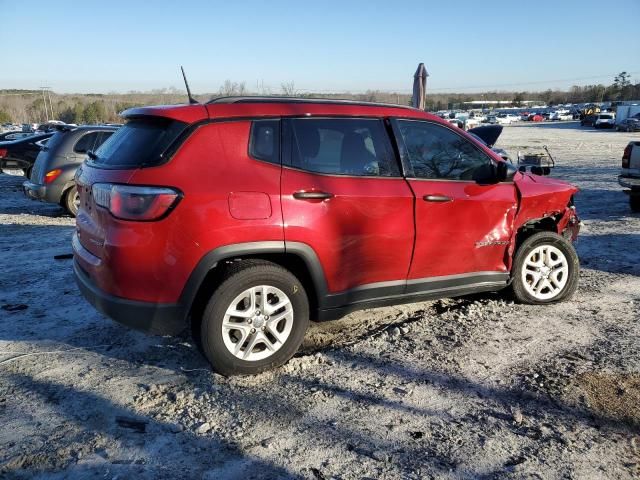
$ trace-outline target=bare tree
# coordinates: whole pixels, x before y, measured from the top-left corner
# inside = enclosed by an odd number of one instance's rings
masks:
[[[295,85],[293,81],[289,81],[291,82],[285,82],[281,83],[281,89],[283,96],[290,97],[295,97],[296,95]]]
[[[227,79],[224,83],[219,90],[219,94],[222,96],[240,96],[245,95],[247,91],[245,82],[234,82]]]

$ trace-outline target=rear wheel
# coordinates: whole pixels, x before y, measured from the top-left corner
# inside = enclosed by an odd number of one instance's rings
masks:
[[[208,303],[202,318],[201,335],[202,349],[214,370],[223,375],[254,374],[281,365],[291,358],[300,346],[309,323],[309,307],[306,292],[297,278],[287,270],[271,262],[252,260],[242,262],[230,269]]]
[[[570,298],[577,288],[579,271],[579,260],[576,252],[572,244],[560,235],[550,232],[539,232],[526,239],[518,249],[514,258],[511,288],[516,298],[522,303],[535,304],[542,304],[558,302]]]
[[[640,212],[640,192],[637,193],[639,194],[631,194],[629,197],[629,202],[631,210],[636,213]]]
[[[63,199],[63,205],[69,214],[73,216],[73,217],[77,216],[80,204],[79,194],[75,185],[74,185],[65,192]]]

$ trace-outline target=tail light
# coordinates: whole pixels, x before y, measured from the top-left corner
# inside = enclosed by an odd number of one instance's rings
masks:
[[[59,177],[63,170],[59,169],[55,169],[46,173],[44,177],[44,184],[48,184],[52,182]]]
[[[158,220],[166,216],[177,204],[182,196],[180,192],[172,188],[106,184],[97,183],[92,186],[92,194],[96,204],[107,209],[114,217],[125,220],[142,221],[149,221]]]
[[[628,144],[624,150],[622,158],[622,168],[630,168],[630,161],[632,146],[632,144]]]
[[[6,149],[0,149],[0,158],[3,158],[7,156],[7,154],[8,150]]]

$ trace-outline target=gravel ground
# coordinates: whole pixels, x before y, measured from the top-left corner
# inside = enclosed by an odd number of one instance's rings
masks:
[[[257,376],[228,379],[214,374],[188,338],[153,338],[124,328],[99,315],[81,298],[73,280],[68,255],[74,222],[59,207],[28,201],[19,191],[23,177],[0,174],[0,436],[0,478],[202,478],[206,479],[263,478],[355,479],[496,478],[638,478],[640,474],[640,215],[632,214],[615,178],[625,143],[639,135],[584,129],[573,123],[507,126],[498,145],[514,152],[519,148],[549,146],[559,165],[552,175],[578,184],[577,208],[584,222],[577,248],[583,265],[578,293],[570,302],[545,307],[518,305],[498,293],[363,311],[334,322],[314,325],[307,335],[303,351],[282,368]]]

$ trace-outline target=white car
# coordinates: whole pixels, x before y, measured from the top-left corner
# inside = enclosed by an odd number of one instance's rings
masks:
[[[549,120],[562,121],[571,120],[573,119],[573,115],[567,110],[561,110],[563,109],[551,112],[549,116]]]
[[[516,121],[515,116],[510,114],[498,114],[496,118],[497,123],[501,125],[509,125],[514,122]]]
[[[610,112],[604,112],[606,113],[601,113],[597,115],[594,125],[595,128],[615,128],[615,115]]]

